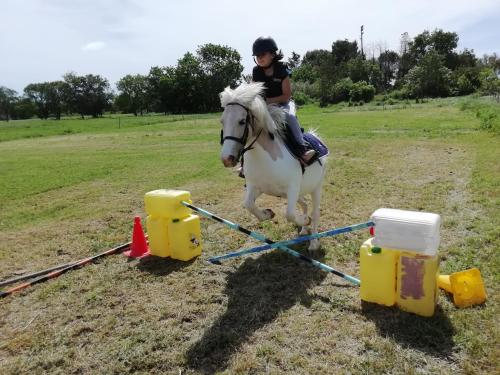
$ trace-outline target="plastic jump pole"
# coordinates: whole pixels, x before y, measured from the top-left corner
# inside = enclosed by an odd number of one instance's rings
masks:
[[[207,211],[192,205],[186,201],[181,201],[181,204],[213,220],[226,225],[230,228],[245,234],[253,238],[271,245],[276,243],[257,232],[251,231],[237,224],[222,218]],[[279,244],[275,247],[283,251],[316,267],[340,277],[358,286],[360,285],[360,280],[352,276],[343,273],[325,264],[303,255],[283,245]]]
[[[271,243],[265,245],[249,248],[210,258],[209,261],[214,262],[219,262],[222,260],[240,256],[252,253],[255,253],[283,246],[287,246],[315,239],[334,236],[339,234],[351,232],[375,226],[374,222],[365,222],[344,227],[334,229],[314,234],[298,237],[293,239]]]
[[[83,266],[87,264],[95,261],[100,258],[127,250],[130,246],[132,242],[129,242],[118,246],[96,255],[92,256],[70,263],[56,267],[48,270],[38,272],[37,274],[42,274],[41,276],[37,277],[32,280],[12,288],[4,291],[0,291],[0,298],[4,298],[17,291],[22,290],[31,286],[57,277],[69,271]]]

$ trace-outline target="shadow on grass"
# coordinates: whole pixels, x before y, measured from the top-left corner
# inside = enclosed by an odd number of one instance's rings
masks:
[[[436,309],[434,316],[429,318],[424,317],[402,311],[395,307],[390,308],[362,301],[362,312],[364,316],[374,322],[379,332],[383,336],[390,337],[404,346],[422,351],[429,355],[445,359],[451,359],[454,344],[452,338],[455,332],[455,330],[449,318],[439,306]]]
[[[159,276],[165,276],[189,266],[197,259],[195,258],[189,261],[184,261],[176,260],[169,258],[165,258],[151,255],[141,259],[140,258],[137,268],[144,272],[147,272]]]
[[[202,338],[192,345],[186,354],[187,365],[201,373],[210,374],[226,369],[232,354],[238,351],[240,347],[253,333],[274,320],[281,312],[286,310],[298,303],[309,300],[308,290],[322,281],[328,274],[284,253],[276,251],[258,256],[256,259],[248,258],[233,272],[227,276],[227,285],[225,291],[228,297],[228,304],[226,312],[206,331]]]

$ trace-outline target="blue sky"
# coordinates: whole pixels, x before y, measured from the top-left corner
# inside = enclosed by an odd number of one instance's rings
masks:
[[[407,31],[411,37],[427,29],[441,28],[446,31],[455,31],[460,35],[459,49],[472,48],[478,54],[500,52],[500,1],[496,0],[368,1],[332,1],[322,0],[274,2],[258,0],[248,1],[210,0],[157,1],[153,0],[110,0],[106,1],[82,0],[0,0],[0,84],[21,92],[28,83],[58,80],[66,72],[73,71],[79,74],[99,74],[109,79],[113,87],[115,82],[126,74],[147,74],[151,66],[175,65],[178,59],[187,51],[194,52],[199,44],[214,43],[231,46],[240,52],[246,73],[250,72],[253,65],[251,54],[251,44],[259,35],[272,35],[288,58],[293,50],[302,55],[309,50],[321,48],[330,49],[331,43],[338,39],[359,39],[359,26],[365,25],[364,44],[369,53],[383,47],[398,50],[400,34]]]

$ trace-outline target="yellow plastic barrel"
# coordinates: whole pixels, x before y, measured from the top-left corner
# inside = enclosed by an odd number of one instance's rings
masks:
[[[170,256],[174,259],[185,261],[189,260],[201,254],[202,246],[200,224],[200,218],[196,215],[190,215],[189,217],[182,219],[174,219],[169,221],[168,228],[169,238]]]
[[[191,214],[191,210],[181,204],[182,200],[191,203],[190,197],[190,193],[186,191],[160,189],[149,192],[145,194],[145,207],[147,215],[146,225],[148,234],[150,251],[151,255],[162,257],[171,257],[175,259],[186,261],[191,259],[201,254],[201,233],[199,217]]]
[[[396,273],[398,257],[400,252],[396,250],[386,249],[372,246],[372,239],[368,239],[361,247],[360,252],[360,276],[361,280],[360,295],[362,300],[387,306],[393,306],[396,302]]]
[[[439,262],[437,256],[426,256],[407,252],[403,252],[400,256],[397,271],[397,287],[396,300],[397,304],[402,310],[427,317],[433,316],[435,310],[437,299],[437,281],[439,269]]]

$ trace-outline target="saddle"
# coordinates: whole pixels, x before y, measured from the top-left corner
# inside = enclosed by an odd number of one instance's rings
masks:
[[[329,155],[329,150],[327,146],[315,135],[311,133],[306,132],[301,128],[303,135],[305,145],[307,150],[314,150],[316,153],[308,162],[307,164],[302,161],[301,156],[302,147],[296,144],[295,140],[287,130],[285,133],[285,145],[293,157],[300,161],[303,168],[311,165],[318,160],[318,164],[322,165],[320,158]]]

